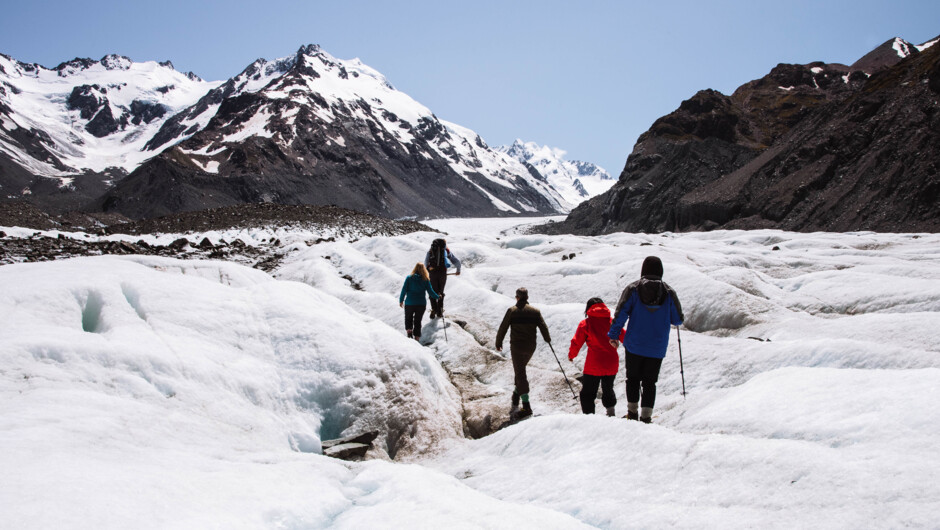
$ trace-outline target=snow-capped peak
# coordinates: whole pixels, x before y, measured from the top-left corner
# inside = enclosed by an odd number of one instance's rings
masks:
[[[129,57],[112,54],[102,58],[100,62],[107,70],[129,70],[133,64],[133,62]]]
[[[110,54],[97,61],[86,58],[77,58],[49,69],[37,64],[26,64],[6,56],[0,56],[0,86],[8,88],[0,93],[0,102],[6,110],[0,123],[0,149],[36,175],[60,177],[89,170],[99,172],[113,166],[131,171],[154,153],[141,152],[143,146],[169,116],[191,105],[209,90],[221,83],[206,83],[193,74],[180,73],[168,62],[134,62],[125,56]],[[15,132],[19,129],[44,133],[27,146],[22,139],[29,133]],[[39,157],[32,155],[38,149],[48,154]]]
[[[612,186],[615,181],[606,170],[588,162],[565,160],[566,152],[561,149],[516,139],[512,145],[497,147],[498,150],[535,169],[560,193],[568,203],[575,205],[589,198],[604,192]]]
[[[893,49],[897,52],[899,57],[903,59],[907,57],[912,53],[911,50],[912,45],[903,39],[896,37],[892,45]]]

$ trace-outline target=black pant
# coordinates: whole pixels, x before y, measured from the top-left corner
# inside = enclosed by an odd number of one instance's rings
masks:
[[[591,414],[595,413],[595,402],[599,385],[602,390],[602,403],[605,408],[614,407],[617,402],[614,392],[613,386],[616,375],[598,376],[584,374],[582,378],[582,388],[580,392],[580,401],[583,414]]]
[[[524,349],[510,346],[510,349],[512,362],[514,370],[514,380],[515,392],[520,396],[529,393],[529,383],[527,377],[526,368],[534,353],[534,349]]]
[[[413,335],[416,337],[420,337],[421,333],[421,321],[427,305],[404,305],[405,315],[405,329],[409,331],[413,331]]]
[[[443,313],[444,291],[447,279],[447,275],[446,268],[441,267],[429,272],[429,277],[432,289],[440,296],[440,298],[431,300],[431,311],[439,315]]]
[[[642,400],[641,407],[653,408],[656,395],[656,384],[663,359],[646,357],[625,352],[626,374],[626,396],[628,402],[635,403],[640,401],[640,392],[642,383]]]

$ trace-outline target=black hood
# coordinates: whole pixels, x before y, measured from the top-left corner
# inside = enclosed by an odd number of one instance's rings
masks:
[[[641,277],[643,278],[655,280],[661,280],[663,276],[663,264],[659,257],[649,256],[644,261],[641,270]]]

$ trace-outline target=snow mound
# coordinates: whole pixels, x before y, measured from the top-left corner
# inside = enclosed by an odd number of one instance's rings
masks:
[[[302,284],[275,281],[260,271],[221,262],[194,262],[152,257],[124,258],[100,257],[30,265],[13,265],[0,268],[0,281],[4,286],[0,307],[6,325],[3,331],[6,406],[19,414],[45,414],[48,400],[61,404],[82,403],[90,416],[106,415],[107,408],[98,409],[90,403],[124,407],[110,410],[116,422],[139,423],[141,413],[192,443],[203,445],[222,435],[244,450],[320,452],[320,440],[367,430],[380,430],[388,456],[425,451],[440,439],[461,435],[459,402],[441,367],[424,349],[334,298]],[[71,419],[80,438],[111,437],[117,432],[77,415]],[[132,428],[120,431],[136,436]]]

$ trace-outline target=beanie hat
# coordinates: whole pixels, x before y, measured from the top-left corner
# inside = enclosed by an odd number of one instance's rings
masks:
[[[663,264],[659,257],[649,256],[643,262],[641,270],[641,277],[656,280],[661,280],[663,275]]]

